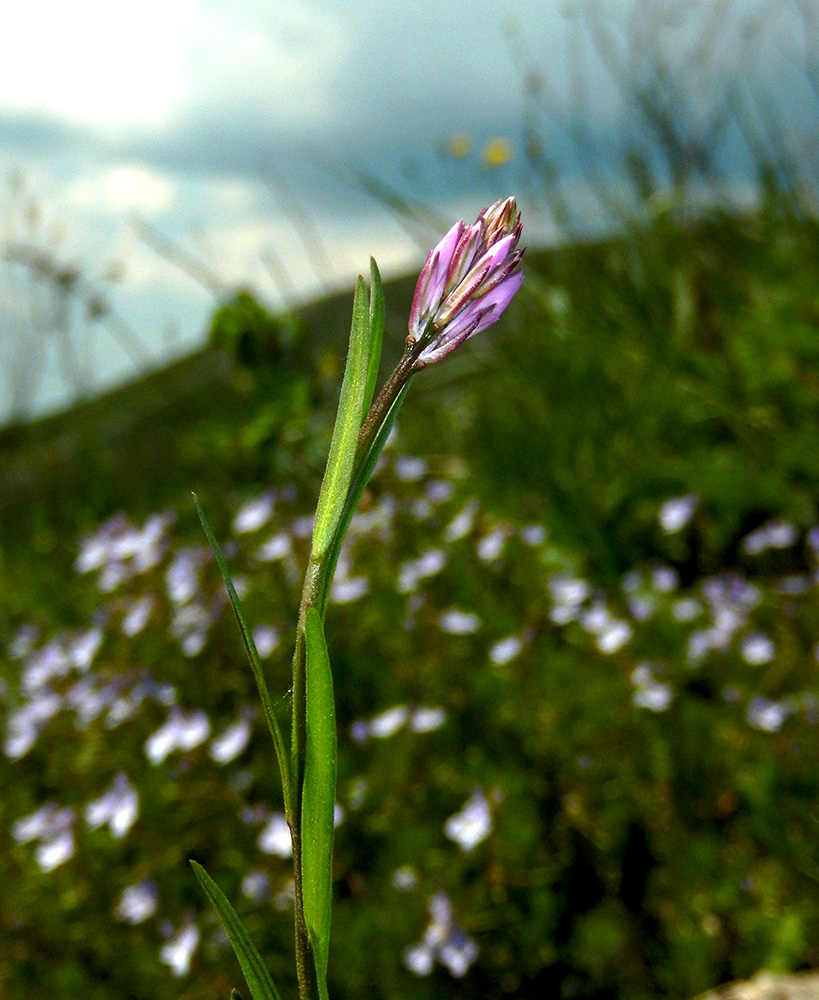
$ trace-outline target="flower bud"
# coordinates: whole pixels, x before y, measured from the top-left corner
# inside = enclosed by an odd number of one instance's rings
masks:
[[[519,267],[524,249],[516,249],[523,228],[514,198],[510,197],[483,210],[473,225],[466,226],[462,220],[454,225],[430,254],[418,280],[409,319],[408,344],[420,343],[422,349],[415,360],[415,367],[420,368],[441,359],[474,334],[496,322],[519,288],[524,276]]]

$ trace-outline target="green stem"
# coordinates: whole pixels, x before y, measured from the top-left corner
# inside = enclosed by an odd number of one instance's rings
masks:
[[[356,455],[356,467],[360,466],[384,419],[410,376],[421,367],[417,362],[417,358],[424,346],[423,340],[415,343],[408,343],[398,364],[385,383],[371,407],[359,433]]]
[[[304,916],[303,896],[301,830],[306,736],[306,658],[305,625],[307,608],[315,603],[322,576],[322,565],[315,563],[311,554],[305,577],[299,614],[293,664],[291,753],[292,813],[290,823],[293,858],[295,893],[295,948],[300,1000],[317,1000],[314,965],[311,959],[308,931]]]
[[[291,762],[291,810],[290,825],[293,854],[295,893],[295,934],[297,973],[300,1000],[319,1000],[319,991],[303,906],[302,851],[301,833],[306,741],[306,652],[305,627],[307,608],[316,607],[323,621],[331,578],[334,572],[341,545],[340,536],[318,560],[311,554],[303,585],[293,662]],[[372,405],[359,433],[352,479],[354,485],[365,471],[369,453],[381,427],[413,373],[420,367],[417,358],[424,346],[421,341],[407,346],[401,359]],[[344,535],[352,511],[339,525],[338,532]]]

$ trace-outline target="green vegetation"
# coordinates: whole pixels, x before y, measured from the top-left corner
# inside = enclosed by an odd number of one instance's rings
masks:
[[[527,282],[502,324],[414,383],[390,449],[355,518],[327,616],[341,741],[330,994],[335,997],[688,997],[723,979],[819,962],[817,574],[819,471],[819,338],[815,284],[819,238],[815,221],[772,206],[747,218],[713,212],[690,225],[670,213],[648,220],[621,238],[526,256]],[[292,624],[310,535],[302,519],[315,503],[341,371],[351,297],[342,296],[278,321],[243,293],[215,314],[212,349],[62,416],[9,432],[2,446],[0,621],[9,640],[2,668],[5,724],[0,832],[0,990],[5,998],[206,998],[228,996],[240,973],[186,862],[199,860],[231,898],[285,995],[293,997],[288,862],[275,852],[281,789],[239,638],[189,497],[195,488],[231,563],[252,627],[261,627],[268,683],[285,719]],[[387,287],[387,366],[400,352],[412,281]],[[175,977],[159,951],[186,928],[199,934],[189,973]],[[122,894],[135,885],[157,909],[140,922]],[[421,944],[431,919],[450,951]],[[238,753],[245,724],[253,737]]]

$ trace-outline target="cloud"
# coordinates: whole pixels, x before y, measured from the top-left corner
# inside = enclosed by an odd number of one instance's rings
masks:
[[[375,0],[144,0],[137,6],[112,5],[109,0],[77,0],[61,7],[50,0],[29,0],[6,11],[0,41],[0,173],[16,169],[25,177],[25,194],[42,208],[37,238],[49,246],[52,231],[61,230],[60,259],[81,262],[87,273],[103,274],[110,259],[125,259],[126,280],[114,292],[133,325],[150,338],[169,316],[178,316],[186,344],[199,335],[211,296],[144,243],[130,224],[134,218],[150,223],[162,236],[205,261],[226,283],[251,282],[275,301],[311,296],[365,268],[370,252],[389,273],[421,260],[436,232],[402,223],[363,188],[355,168],[450,218],[469,217],[499,197],[515,192],[525,207],[528,239],[554,235],[548,212],[526,204],[525,175],[533,193],[539,183],[521,157],[530,126],[558,171],[576,226],[600,222],[600,204],[586,182],[590,155],[607,169],[627,140],[643,138],[644,122],[621,99],[588,32],[588,11],[610,16],[617,42],[628,46],[627,18],[641,11],[638,0],[471,0],[425,0],[387,7]],[[489,139],[510,139],[516,156],[499,170],[485,170],[480,153]],[[779,60],[758,55],[751,68],[770,94],[781,99]],[[705,98],[694,86],[695,112],[735,64],[721,54],[718,73],[704,76]],[[468,133],[474,152],[460,161],[439,154],[455,133]],[[18,195],[4,201],[0,188],[0,220],[7,222],[23,205]],[[759,39],[766,53],[787,35],[785,22]],[[687,49],[667,34],[671,67],[685,62]],[[587,91],[581,115],[571,101],[569,82]],[[785,91],[814,110],[803,81]],[[635,61],[635,71],[653,56],[649,45]],[[760,3],[736,0],[739,15]],[[610,194],[619,179],[605,174]],[[585,135],[586,147],[575,142],[578,128]]]
[[[435,145],[443,133],[493,119],[500,125],[509,121],[509,100],[518,85],[502,41],[497,3],[478,0],[470,6],[468,25],[461,5],[397,6],[386,15],[370,0],[348,0],[333,4],[314,2],[237,2],[233,0],[145,0],[137,8],[112,6],[103,0],[79,0],[61,9],[47,0],[16,6],[0,40],[0,123],[3,145],[35,155],[86,153],[107,160],[143,159],[168,169],[219,173],[256,172],[262,158],[314,147],[343,158],[379,150],[394,150],[398,156]]]
[[[11,111],[56,117],[67,122],[118,127],[140,122],[161,120],[168,115],[189,84],[183,70],[184,32],[186,20],[195,10],[195,0],[141,0],[140,6],[111,4],[103,0],[79,0],[63,5],[43,0],[32,0],[28,3],[12,5],[4,14],[3,34],[0,38],[0,93],[3,106]]]
[[[98,174],[81,177],[67,186],[64,195],[65,203],[80,211],[128,214],[136,210],[151,215],[156,215],[168,210],[175,200],[176,186],[171,179],[136,165],[110,167]]]

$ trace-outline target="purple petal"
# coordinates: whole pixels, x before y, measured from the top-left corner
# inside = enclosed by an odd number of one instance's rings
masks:
[[[453,292],[445,298],[434,318],[435,325],[439,327],[446,325],[471,298],[484,294],[504,279],[520,258],[514,255],[514,249],[517,239],[514,233],[500,240],[484,253]]]
[[[418,360],[420,364],[424,365],[433,363],[448,355],[475,332],[482,318],[482,313],[478,310],[472,310],[469,315],[465,317],[466,309],[455,321],[447,326],[444,333],[433,340],[421,353]]]
[[[448,271],[445,289],[446,293],[457,287],[468,272],[479,253],[483,242],[484,232],[483,224],[476,224],[466,228],[462,237],[453,254]]]
[[[520,287],[524,277],[522,270],[507,275],[505,280],[486,292],[472,299],[446,326],[439,337],[435,338],[421,354],[419,359],[426,364],[439,360],[470,337],[495,323],[499,318]]]
[[[416,341],[421,334],[428,318],[438,307],[443,293],[451,260],[466,226],[461,219],[447,233],[429,255],[417,282],[409,319],[410,338]]]
[[[474,305],[483,305],[484,309],[493,309],[491,317],[479,325],[477,332],[496,322],[519,289],[524,279],[523,271],[517,270],[510,274],[500,283],[475,300]]]
[[[476,297],[484,295],[503,282],[517,269],[522,259],[524,251],[514,251],[508,259],[497,266],[487,275],[476,295]]]
[[[437,328],[442,328],[449,324],[452,320],[469,301],[478,294],[481,286],[488,276],[491,265],[484,263],[484,257],[472,269],[466,277],[443,302],[434,317],[434,323]]]

